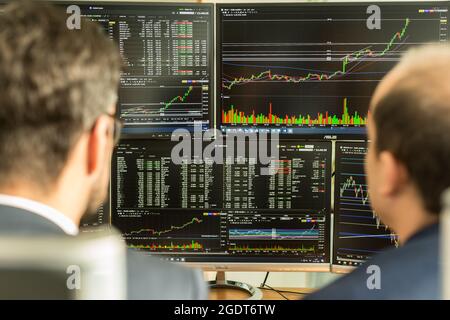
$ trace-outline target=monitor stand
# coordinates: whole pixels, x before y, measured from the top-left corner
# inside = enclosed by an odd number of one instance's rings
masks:
[[[216,280],[209,281],[210,288],[222,288],[240,290],[250,294],[249,300],[262,300],[262,293],[260,289],[251,285],[244,283],[235,281],[227,280],[226,279],[225,271],[217,271]]]

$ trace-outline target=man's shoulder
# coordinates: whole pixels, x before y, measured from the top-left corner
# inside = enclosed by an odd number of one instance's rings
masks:
[[[180,299],[207,299],[207,294],[206,283],[200,270],[189,268],[173,263],[162,261],[160,257],[150,255],[144,252],[140,252],[132,249],[127,249],[127,269],[128,295],[129,299],[154,299],[163,300],[167,299],[171,300]]]
[[[162,261],[160,258],[152,256],[143,252],[128,249],[126,253],[127,282],[128,294],[129,299],[207,299],[207,288],[201,271]],[[0,205],[0,236],[18,235],[31,236],[66,236],[63,230],[51,221],[34,213],[15,207]]]
[[[328,286],[307,298],[310,299],[438,299],[440,295],[439,266],[439,234],[437,230],[425,236],[414,240],[399,248],[391,248],[376,255],[354,271],[340,278]],[[378,281],[380,288],[368,289]]]
[[[63,230],[55,224],[47,219],[36,214],[23,209],[10,206],[2,205],[0,203],[0,235],[7,235],[11,234],[18,235],[22,234],[25,235],[65,235]]]

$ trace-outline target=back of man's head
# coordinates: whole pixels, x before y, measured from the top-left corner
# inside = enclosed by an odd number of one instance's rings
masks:
[[[121,58],[114,43],[106,37],[101,27],[87,20],[81,19],[81,29],[68,30],[66,21],[69,16],[63,9],[37,1],[15,1],[5,7],[0,14],[0,154],[2,158],[0,162],[0,187],[21,179],[32,181],[42,188],[48,187],[55,181],[65,165],[71,149],[81,134],[92,127],[97,117],[106,113],[108,108],[115,104],[117,87],[120,75]]]
[[[384,151],[390,152],[399,162],[403,164],[410,179],[417,189],[425,210],[430,213],[437,214],[441,211],[440,198],[443,191],[450,186],[450,46],[446,44],[431,44],[410,50],[387,77],[374,96],[372,108],[372,118],[375,129],[375,149],[378,154]]]

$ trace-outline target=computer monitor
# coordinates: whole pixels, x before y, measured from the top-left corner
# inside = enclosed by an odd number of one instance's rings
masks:
[[[219,126],[223,131],[250,130],[277,130],[283,134],[310,136],[329,139],[340,138],[348,139],[364,138],[370,97],[379,81],[399,60],[402,54],[410,47],[432,41],[448,41],[448,2],[372,2],[368,3],[352,1],[347,3],[255,4],[217,4],[217,117]],[[379,21],[375,21],[377,10],[373,5],[380,9]]]
[[[364,159],[367,152],[367,144],[363,142],[336,142],[335,167],[334,212],[333,237],[333,247],[332,270],[338,272],[347,272],[360,265],[374,254],[389,247],[394,247],[398,245],[397,237],[387,226],[382,223],[371,207],[368,188],[364,168]]]
[[[57,2],[65,6],[76,4],[80,7],[82,15],[101,24],[110,37],[116,42],[124,60],[124,67],[120,81],[118,103],[118,111],[124,122],[123,136],[143,136],[157,138],[170,136],[173,130],[180,128],[193,129],[196,124],[204,130],[214,126],[213,98],[214,88],[212,84],[213,66],[213,33],[214,13],[212,4],[107,2],[98,1],[70,2]]]
[[[129,246],[162,256],[166,259],[196,264],[207,269],[224,270],[295,270],[329,271],[330,257],[329,250],[331,191],[331,142],[278,141],[279,158],[271,162],[276,173],[272,175],[262,174],[260,169],[265,166],[247,152],[242,158],[237,153],[227,158],[227,150],[223,150],[224,160],[221,164],[206,158],[193,157],[191,163],[173,164],[171,151],[178,142],[158,140],[123,140],[118,146],[113,156],[111,198],[112,224],[121,231]],[[221,145],[217,143],[216,148],[232,148],[228,142]],[[247,140],[246,151],[251,143]]]

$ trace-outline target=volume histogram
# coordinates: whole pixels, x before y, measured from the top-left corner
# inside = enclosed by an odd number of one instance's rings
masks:
[[[421,8],[408,8],[398,5],[382,5],[383,16],[381,20],[382,29],[376,31],[366,28],[366,6],[358,4],[344,7],[332,3],[325,11],[315,6],[275,5],[255,8],[227,6],[221,9],[220,49],[219,82],[220,103],[217,114],[223,131],[247,129],[270,129],[292,134],[334,136],[365,136],[370,99],[378,83],[395,65],[403,54],[411,47],[432,41],[447,41],[447,10],[433,7],[433,11]],[[245,25],[246,33],[241,32]]]
[[[222,123],[227,124],[281,124],[312,125],[367,125],[367,116],[360,116],[356,110],[353,114],[349,114],[347,103],[347,98],[343,98],[343,110],[341,115],[329,114],[327,110],[325,114],[319,113],[315,116],[298,114],[297,116],[289,115],[279,116],[272,113],[272,102],[269,103],[269,110],[267,115],[262,113],[256,114],[254,109],[251,115],[246,115],[245,113],[235,109],[234,105],[231,105],[230,110],[222,112]]]
[[[202,244],[195,241],[188,242],[184,243],[174,243],[173,241],[165,244],[159,243],[153,243],[145,245],[130,245],[129,247],[131,248],[144,250],[157,251],[202,251],[204,250],[204,246]]]

